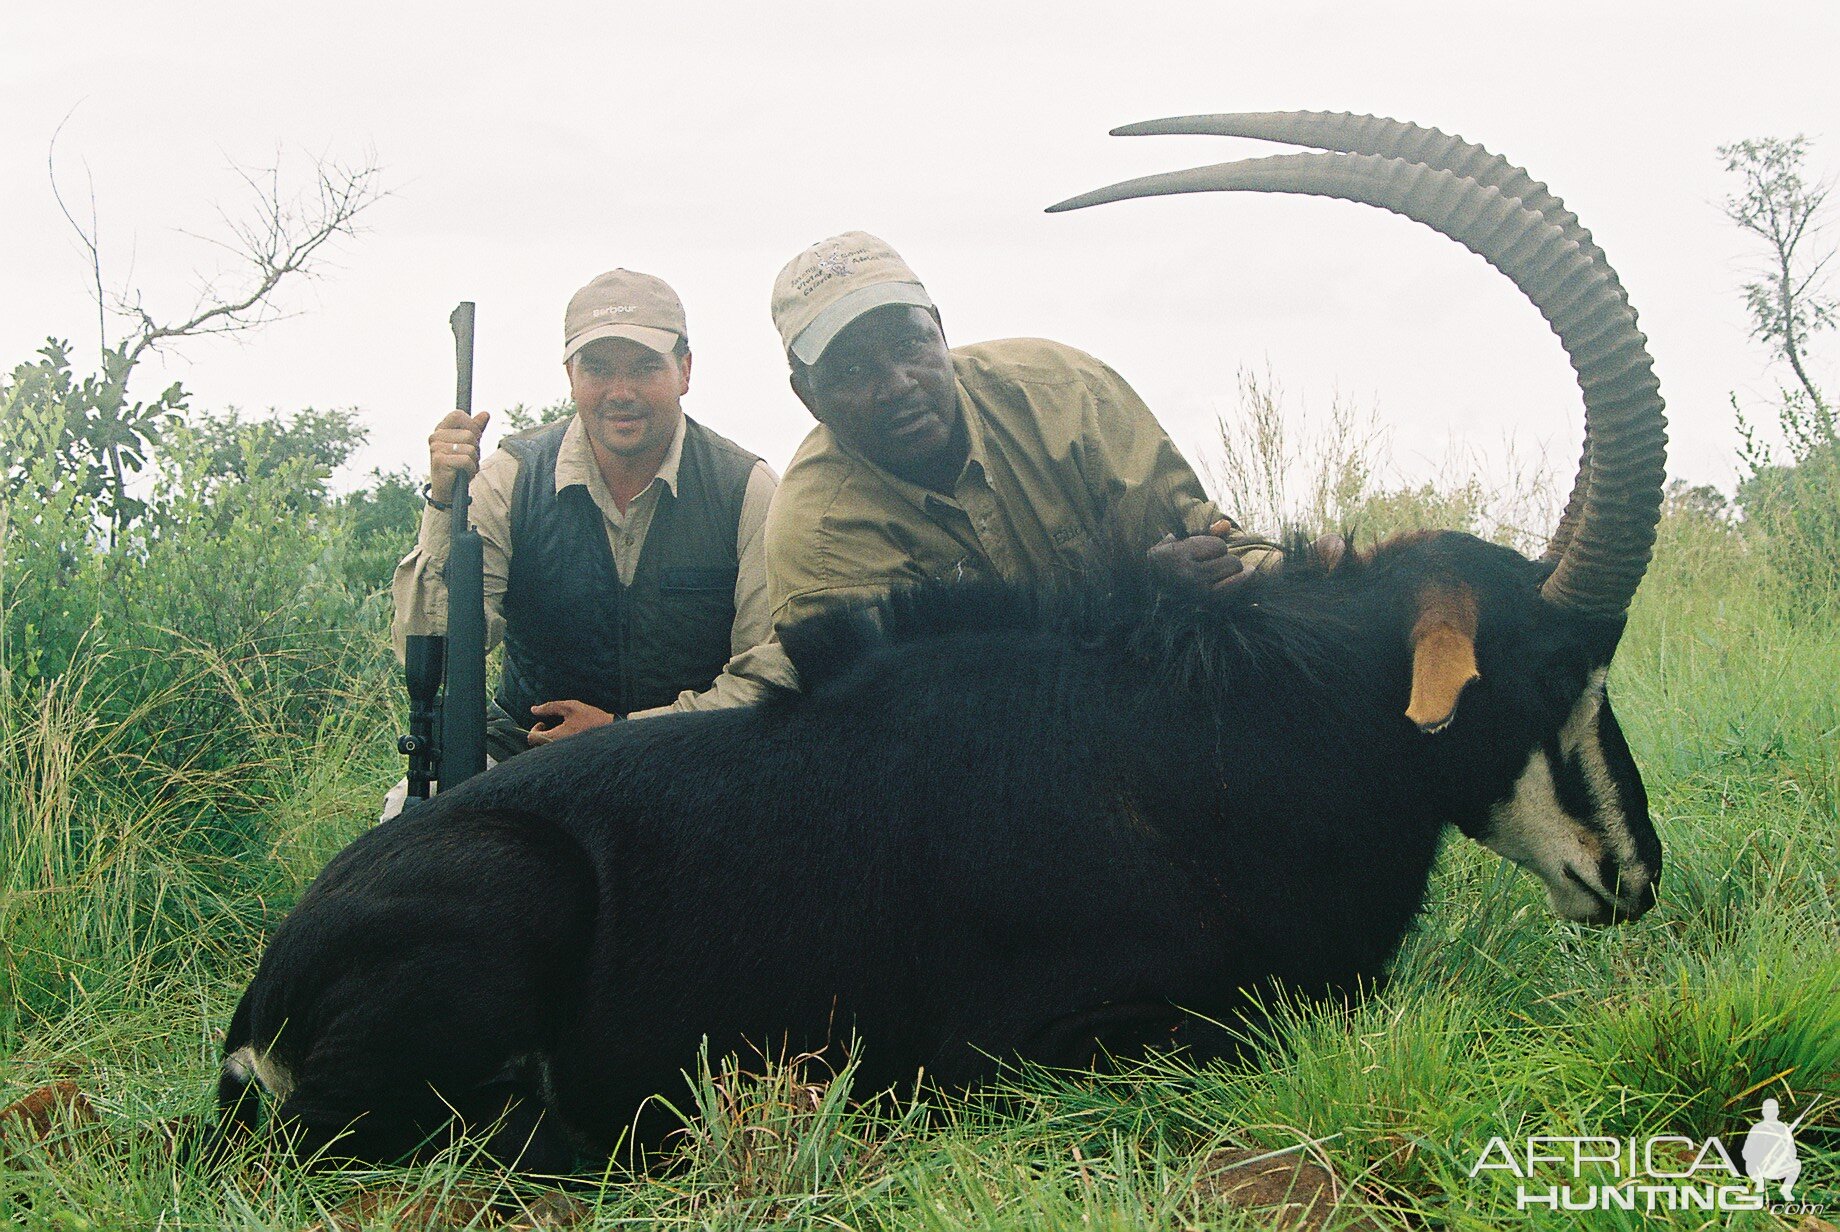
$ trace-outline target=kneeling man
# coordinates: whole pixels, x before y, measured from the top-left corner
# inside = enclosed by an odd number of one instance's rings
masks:
[[[1149,550],[1153,573],[1164,583],[1196,590],[1231,584],[1249,561],[1276,557],[1266,545],[1244,536],[1206,496],[1199,480],[1137,394],[1107,365],[1072,347],[1040,339],[1011,339],[948,349],[937,309],[914,273],[888,244],[861,231],[822,241],[794,257],[776,279],[771,309],[786,349],[794,392],[818,422],[794,457],[772,508],[767,527],[767,560],[775,623],[780,629],[830,604],[873,596],[901,583],[988,576],[1046,588],[1102,565],[1120,545]]]
[[[692,361],[682,305],[670,287],[655,277],[621,269],[600,275],[574,295],[565,314],[563,363],[576,413],[569,418],[508,438],[481,466],[478,447],[489,415],[448,414],[430,437],[429,496],[417,546],[396,569],[394,635],[400,656],[406,635],[445,630],[449,495],[456,474],[478,472],[471,488],[471,520],[483,539],[488,645],[505,641],[504,667],[487,735],[493,760],[618,719],[744,703],[757,697],[761,686],[724,667],[770,637],[762,531],[777,479],[764,461],[683,414],[679,399],[689,390]]]

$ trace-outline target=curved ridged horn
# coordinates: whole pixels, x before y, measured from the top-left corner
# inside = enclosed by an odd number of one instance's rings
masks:
[[[1171,117],[1113,128],[1113,136],[1162,135],[1217,135],[1279,142],[1341,152],[1397,158],[1452,172],[1519,200],[1523,208],[1542,215],[1602,267],[1622,295],[1622,286],[1603,251],[1579,219],[1547,185],[1507,159],[1461,137],[1386,117],[1349,113],[1292,111],[1228,113]],[[1571,493],[1544,555],[1551,561],[1561,558],[1584,506],[1590,480],[1590,449],[1587,437]]]
[[[1293,192],[1363,202],[1409,217],[1464,245],[1509,277],[1555,330],[1574,368],[1584,395],[1589,482],[1575,532],[1542,590],[1548,600],[1595,616],[1619,617],[1626,611],[1652,551],[1662,491],[1666,442],[1664,408],[1644,339],[1622,292],[1604,265],[1545,218],[1499,190],[1427,165],[1373,155],[1331,153],[1292,155],[1242,161],[1137,179],[1087,193],[1048,208],[1054,212],[1136,197],[1204,191]]]
[[[1173,117],[1122,126],[1111,131],[1114,136],[1159,135],[1220,135],[1272,141],[1332,151],[1395,158],[1451,172],[1502,192],[1559,229],[1605,269],[1614,283],[1617,276],[1588,230],[1549,187],[1503,157],[1461,137],[1387,117],[1326,112],[1247,112]]]

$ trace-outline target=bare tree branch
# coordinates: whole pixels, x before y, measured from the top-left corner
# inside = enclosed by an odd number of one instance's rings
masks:
[[[252,214],[241,221],[222,215],[232,241],[214,241],[240,259],[251,278],[239,292],[219,294],[211,281],[206,283],[190,317],[170,322],[157,321],[137,297],[122,307],[137,320],[138,330],[123,348],[130,364],[165,342],[190,337],[241,332],[267,323],[282,315],[272,300],[279,286],[292,276],[313,277],[322,249],[338,236],[356,234],[358,216],[386,195],[380,185],[381,171],[372,160],[350,167],[325,161],[316,163],[313,196],[289,200],[281,193],[279,159],[263,183],[245,168],[237,173],[257,199]]]
[[[86,251],[92,282],[92,296],[98,312],[98,351],[108,350],[106,322],[107,305],[104,296],[99,241],[99,225],[93,177],[85,160],[84,164],[90,207],[90,221],[87,229],[74,217],[62,194],[57,181],[55,160],[58,139],[78,107],[73,106],[55,129],[47,150],[47,171],[54,200]]]
[[[154,315],[130,280],[116,296],[106,294],[93,176],[89,180],[90,214],[87,226],[72,212],[57,182],[57,140],[69,118],[68,113],[53,137],[46,159],[53,195],[86,254],[98,318],[101,372],[93,397],[97,419],[92,432],[105,445],[110,489],[110,536],[112,544],[130,504],[125,496],[124,438],[140,451],[157,436],[156,416],[173,413],[179,404],[176,386],[154,404],[129,406],[126,388],[137,365],[149,352],[181,339],[243,332],[283,316],[274,298],[285,282],[314,277],[328,245],[337,237],[357,234],[359,215],[383,198],[381,171],[372,154],[350,166],[322,157],[313,160],[313,187],[290,198],[284,191],[281,153],[267,169],[233,168],[254,198],[253,206],[237,217],[217,211],[228,239],[196,236],[228,252],[236,269],[229,290],[220,290],[220,278],[201,274],[191,311],[180,319]],[[131,322],[121,341],[111,344],[107,327],[110,312]]]

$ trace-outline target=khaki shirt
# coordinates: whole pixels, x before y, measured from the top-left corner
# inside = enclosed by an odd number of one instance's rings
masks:
[[[756,647],[771,640],[772,630],[766,583],[763,528],[778,479],[764,461],[751,471],[741,507],[737,536],[738,571],[734,599],[736,614],[731,637],[731,662],[708,691],[684,691],[671,705],[633,713],[630,717],[748,704],[759,699],[774,672],[749,672]],[[620,512],[607,487],[578,418],[571,420],[560,445],[555,480],[557,491],[576,484],[585,485],[601,514],[621,584],[631,584],[662,489],[675,493],[685,431],[681,422],[655,479]],[[443,572],[451,540],[450,514],[426,506],[416,547],[397,565],[391,585],[395,608],[391,634],[400,660],[407,635],[445,633],[447,618],[447,594]],[[482,536],[488,650],[503,639],[503,602],[510,562],[509,508],[521,462],[509,450],[499,449],[486,458],[469,488],[469,522]],[[768,656],[784,659],[775,644]],[[516,721],[527,727],[531,721],[526,715]]]
[[[766,528],[766,554],[774,624],[781,629],[830,603],[874,596],[896,584],[984,575],[1041,587],[1103,565],[1121,551],[1144,552],[1167,532],[1202,533],[1222,515],[1144,403],[1112,368],[1074,348],[1039,339],[1012,339],[956,348],[952,354],[969,441],[969,457],[949,496],[899,479],[851,452],[822,424],[810,433],[794,458],[775,497]]]

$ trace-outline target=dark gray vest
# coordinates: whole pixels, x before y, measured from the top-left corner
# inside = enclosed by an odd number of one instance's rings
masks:
[[[498,702],[519,725],[530,726],[533,703],[573,698],[619,715],[669,703],[683,690],[707,690],[730,657],[740,511],[756,456],[687,418],[676,495],[662,488],[631,585],[621,585],[601,514],[584,484],[555,491],[556,464],[568,419],[510,437],[502,442],[521,462],[510,506],[511,557],[504,606],[507,633]]]

